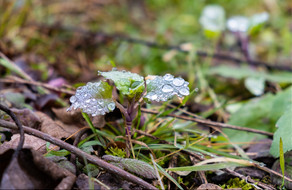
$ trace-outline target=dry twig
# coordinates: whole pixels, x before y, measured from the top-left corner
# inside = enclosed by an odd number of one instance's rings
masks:
[[[149,189],[157,189],[157,188],[138,177],[123,170],[111,164],[106,162],[95,156],[91,155],[88,154],[78,148],[74,147],[74,146],[62,141],[62,140],[53,137],[47,134],[37,130],[24,126],[23,125],[24,132],[32,135],[42,139],[56,145],[69,151],[72,153],[77,155],[80,159],[84,159],[84,158],[88,160],[88,162],[92,163],[108,171],[109,172],[121,177],[129,181],[144,187],[144,188]],[[2,120],[0,120],[0,126],[3,127],[11,129],[17,129],[17,127],[13,123]]]
[[[243,127],[233,125],[222,123],[212,121],[196,118],[185,116],[172,114],[169,114],[164,116],[165,117],[172,117],[188,121],[193,121],[204,125],[211,126],[226,128],[243,131],[255,133],[269,136],[273,136],[273,133],[268,132],[255,129]],[[141,111],[145,113],[154,114],[159,114],[159,112],[157,111],[147,109],[143,108],[141,108]]]

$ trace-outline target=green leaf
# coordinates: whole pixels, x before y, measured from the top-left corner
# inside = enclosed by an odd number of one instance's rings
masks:
[[[248,31],[250,35],[257,33],[261,29],[265,22],[267,22],[269,18],[269,14],[267,12],[263,12],[263,13],[256,14],[252,16],[249,20],[249,31]]]
[[[276,94],[277,95],[267,94],[258,98],[254,98],[243,104],[236,112],[232,113],[230,117],[229,124],[235,125],[257,129],[266,131],[270,132],[274,132],[276,130],[275,125],[277,121],[283,114],[288,107],[292,105],[292,86],[283,91]],[[223,129],[223,131],[230,137],[231,141],[236,142],[245,142],[250,141],[256,138],[259,139],[265,137],[262,135],[242,131],[240,132],[229,129]]]
[[[281,137],[283,141],[283,152],[285,153],[288,151],[292,150],[292,135],[291,137],[292,131],[292,108],[291,104],[288,108],[278,121],[277,120],[276,127],[278,128],[274,135],[273,141],[271,146],[270,153],[275,157],[279,157],[280,155],[279,156],[280,149],[279,151],[280,144],[279,146],[280,140]]]
[[[212,68],[208,74],[211,75],[217,74],[222,76],[225,77],[230,78],[241,79],[249,77],[262,78],[268,81],[282,83],[292,83],[292,73],[290,72],[272,72],[268,73],[263,71],[258,71],[250,68],[246,66],[237,67],[223,66],[220,66]]]
[[[269,118],[276,123],[276,122],[284,113],[291,104],[292,106],[292,86],[279,93],[275,96],[275,100],[274,98],[273,103],[271,110],[272,110],[269,115]]]
[[[90,164],[86,164],[83,168],[83,172],[87,174],[90,173],[90,175],[88,176],[94,177],[98,176],[99,172],[100,172],[98,167],[96,165],[89,163]]]
[[[285,178],[284,179],[285,173],[285,162],[284,158],[283,143],[281,136],[280,138],[280,143],[279,145],[280,153],[279,157],[280,155],[280,165],[283,177],[282,182],[282,186],[284,186]]]
[[[74,109],[80,108],[83,112],[84,112],[93,116],[99,115],[103,115],[106,113],[113,111],[115,108],[115,104],[113,100],[112,99],[112,93],[113,87],[108,84],[107,82],[100,81],[98,82],[93,83],[89,82],[84,86],[77,87],[76,94],[70,98],[70,102],[73,104],[66,110],[69,111],[73,108]]]
[[[230,30],[231,32],[235,32],[246,33],[248,31],[249,23],[249,19],[247,17],[243,16],[232,16],[234,17],[230,17],[227,21],[227,25],[226,23],[228,30]]]
[[[143,91],[145,87],[144,86],[144,77],[141,76],[135,73],[133,73],[125,71],[121,71],[111,70],[113,71],[105,72],[100,72],[98,73],[107,79],[108,79],[112,80],[117,88],[122,94],[127,96],[131,98],[138,95],[139,96]]]
[[[261,77],[259,78],[253,77],[249,77],[245,79],[245,86],[253,95],[258,96],[262,95],[264,93],[265,85],[265,79]]]
[[[181,98],[190,94],[188,84],[190,84],[180,77],[176,78],[170,74],[167,74],[162,77],[160,76],[148,76],[146,81],[147,87],[147,94],[145,97],[146,100],[159,102],[162,101],[166,101],[170,99],[175,95]]]
[[[271,121],[269,117],[268,117],[271,111],[273,103],[274,96],[270,94],[265,95],[259,98],[254,98],[249,101],[245,104],[237,111],[230,116],[229,124],[245,127],[257,129],[266,131],[273,132],[274,126],[275,121]],[[248,132],[240,131],[229,129],[223,129],[223,132],[227,134],[232,142],[247,142],[257,138],[257,139],[264,138],[265,136],[258,134]]]
[[[200,20],[200,23],[206,31],[213,33],[219,33],[225,29],[225,12],[223,8],[219,5],[206,5],[203,10],[199,22]]]
[[[46,157],[55,156],[64,157],[70,154],[70,152],[64,149],[57,151],[56,151],[49,149],[50,144],[48,141],[46,144],[46,149],[48,153],[45,155]]]
[[[134,173],[149,179],[156,179],[157,177],[155,173],[155,171],[153,167],[147,163],[146,162],[134,159],[127,158],[123,158],[110,155],[104,155],[102,158],[107,161],[108,161],[120,164],[121,166],[130,172]]]

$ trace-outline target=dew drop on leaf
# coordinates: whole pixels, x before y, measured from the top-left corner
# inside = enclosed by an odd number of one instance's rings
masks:
[[[77,101],[77,98],[75,96],[71,96],[73,97],[70,97],[70,102],[73,103]]]
[[[180,90],[179,88],[179,93],[184,96],[190,95],[189,94],[189,90],[186,88],[181,88]]]
[[[173,84],[176,86],[182,86],[184,83],[185,82],[184,79],[180,78],[176,78],[173,80]]]
[[[165,74],[167,75],[164,75],[163,79],[167,81],[171,81],[175,78],[170,74]]]
[[[110,103],[108,104],[108,108],[111,112],[112,111],[115,109],[115,103]]]
[[[162,89],[163,92],[167,93],[168,92],[172,92],[174,90],[172,86],[168,85],[164,85]]]

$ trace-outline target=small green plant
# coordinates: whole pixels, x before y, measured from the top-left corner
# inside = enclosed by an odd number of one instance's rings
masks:
[[[175,96],[182,98],[190,94],[188,84],[190,84],[180,77],[176,78],[170,74],[166,74],[163,76],[150,75],[145,78],[137,74],[125,71],[118,71],[115,67],[112,71],[106,72],[99,72],[99,75],[103,76],[106,80],[93,83],[89,82],[84,86],[77,88],[75,95],[70,98],[71,105],[67,111],[74,109],[80,108],[83,112],[93,116],[103,115],[112,111],[117,107],[121,112],[125,120],[125,129],[127,138],[126,147],[127,157],[129,157],[129,151],[131,147],[130,141],[131,135],[131,129],[133,121],[137,116],[139,111],[139,107],[145,102],[149,103],[153,101],[160,102],[169,100]],[[127,106],[123,105],[113,98],[113,91],[117,89],[122,94],[127,101]]]
[[[109,149],[104,152],[108,155],[110,155],[117,156],[123,158],[126,156],[125,153],[126,152],[122,149],[120,149],[116,147],[115,148],[111,147]]]
[[[255,189],[251,184],[247,183],[246,182],[244,179],[240,180],[239,178],[235,178],[231,179],[225,184],[221,186],[224,189],[239,188],[243,189],[241,190],[246,190]]]

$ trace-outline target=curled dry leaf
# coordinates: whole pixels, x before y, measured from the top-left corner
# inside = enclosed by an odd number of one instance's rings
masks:
[[[36,114],[31,110],[26,108],[22,109],[18,109],[12,108],[11,110],[19,119],[23,125],[28,126],[32,128],[38,129],[40,122],[40,120],[37,114]]]
[[[46,153],[46,141],[43,140],[31,135],[25,134],[24,148],[31,148],[43,154]],[[19,142],[20,136],[19,134],[14,134],[16,135],[13,135],[10,141],[7,141],[3,143],[0,147],[0,155],[9,149],[15,149],[17,146]],[[48,147],[51,148],[56,147],[52,144]],[[53,149],[56,150],[56,149],[57,148]]]
[[[68,137],[80,129],[78,126],[74,125],[67,125],[63,123],[60,121],[55,121],[45,114],[41,112],[37,112],[37,114],[39,117],[41,121],[41,131],[59,139]]]
[[[44,158],[41,154],[37,152],[32,149],[24,149],[20,150],[18,158],[11,158],[14,151],[11,149],[0,155],[0,160],[4,167],[1,167],[0,173],[1,179],[0,189],[71,189],[75,181],[76,177],[70,172],[64,169],[59,167],[54,163]]]

